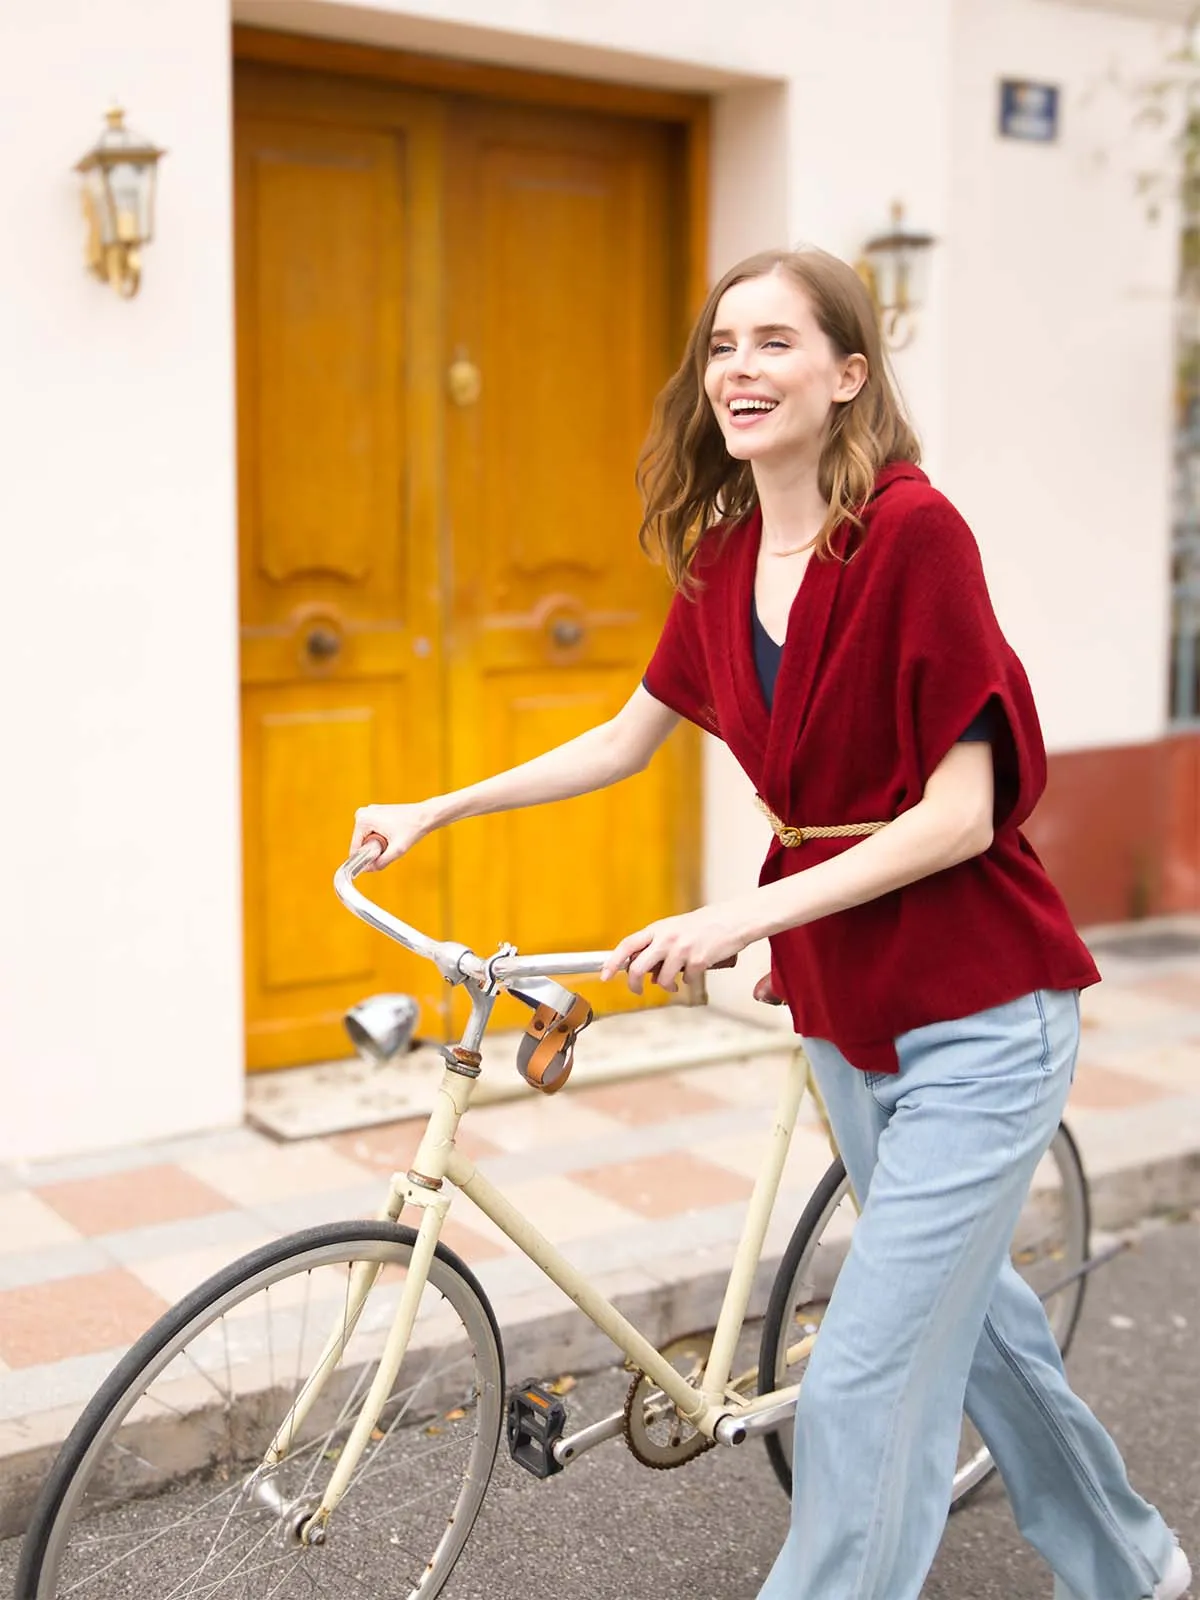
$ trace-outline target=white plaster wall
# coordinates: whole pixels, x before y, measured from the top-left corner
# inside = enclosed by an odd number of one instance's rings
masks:
[[[979,536],[999,616],[1030,673],[1051,751],[1155,739],[1164,726],[1168,568],[1172,285],[1176,232],[1170,216],[1153,226],[1135,194],[1133,171],[1162,159],[1160,137],[1134,131],[1130,96],[1104,82],[1114,61],[1131,82],[1160,60],[1171,35],[1153,22],[1041,0],[956,0],[952,83],[951,210],[946,246],[950,348],[944,483]],[[1062,88],[1061,141],[1044,147],[996,136],[998,81],[1003,75],[1058,83]]]
[[[0,207],[9,221],[9,244],[0,256],[0,409],[5,447],[0,497],[5,605],[0,640],[4,749],[0,812],[4,883],[0,889],[0,1161],[157,1137],[239,1117],[242,1093],[239,849],[227,8],[210,0],[42,0],[0,14]],[[147,250],[142,294],[126,303],[85,274],[75,162],[96,139],[113,96],[127,107],[130,124],[170,149],[161,169],[158,240]]]

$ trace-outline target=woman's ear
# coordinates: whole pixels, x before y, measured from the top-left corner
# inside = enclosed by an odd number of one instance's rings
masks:
[[[845,403],[855,398],[867,381],[869,370],[866,357],[857,353],[847,357],[842,366],[839,383],[833,398],[837,403]]]

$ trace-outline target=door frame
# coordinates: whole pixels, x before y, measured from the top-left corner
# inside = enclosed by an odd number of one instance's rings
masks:
[[[460,59],[234,24],[232,29],[233,59],[385,81],[411,88],[453,92],[529,104],[591,110],[672,123],[684,128],[687,230],[684,245],[684,296],[688,320],[698,312],[709,290],[708,266],[711,106],[708,96],[568,76]]]

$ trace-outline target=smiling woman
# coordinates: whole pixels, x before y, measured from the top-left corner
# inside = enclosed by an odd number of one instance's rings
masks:
[[[700,533],[715,523],[746,516],[758,502],[754,466],[772,456],[812,481],[803,547],[826,553],[836,526],[855,522],[884,463],[895,461],[920,462],[920,446],[897,401],[869,294],[857,276],[834,257],[815,251],[760,253],[728,271],[712,290],[693,330],[679,368],[659,397],[650,434],[639,465],[639,481],[647,509],[641,535],[644,548],[660,551],[673,581],[688,586],[691,561]]]
[[[526,806],[608,785],[641,768],[682,717],[723,739],[755,787],[776,833],[755,890],[637,928],[611,952],[601,976],[672,989],[769,936],[772,990],[791,1007],[863,1211],[808,1368],[796,1413],[792,1530],[759,1600],[917,1600],[949,1506],[965,1404],[1005,1479],[1019,1524],[1058,1575],[1058,1595],[1182,1596],[1190,1574],[1160,1515],[1133,1492],[1111,1439],[1068,1387],[1043,1304],[1008,1262],[1010,1240],[1034,1171],[1055,1136],[1079,1042],[1078,990],[1099,976],[1050,880],[1020,831],[1045,785],[1045,752],[1029,683],[994,614],[972,532],[916,465],[920,453],[887,373],[874,305],[851,267],[820,251],[760,254],[732,269],[716,286],[660,399],[638,473],[645,504],[641,542],[663,555],[677,592],[645,679],[616,718],[522,766],[420,807],[368,807],[357,813],[352,852],[373,832],[388,840],[383,866],[431,828],[484,811]]]

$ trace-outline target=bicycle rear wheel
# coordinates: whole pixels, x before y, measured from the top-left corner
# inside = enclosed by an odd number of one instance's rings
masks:
[[[466,1265],[438,1245],[410,1346],[382,1415],[321,1547],[301,1544],[297,1527],[315,1510],[369,1386],[402,1290],[416,1234],[400,1224],[356,1222],[310,1229],[267,1245],[214,1276],[171,1310],[129,1351],[80,1417],[42,1488],[23,1547],[16,1588],[21,1600],[142,1594],[147,1572],[159,1597],[280,1596],[432,1597],[440,1593],[471,1531],[492,1471],[502,1424],[504,1377],[500,1335],[485,1295]],[[334,1330],[341,1327],[342,1357],[278,1465],[264,1470],[262,1457]],[[353,1325],[347,1309],[350,1275],[355,1263],[377,1263],[380,1270],[360,1317]]]
[[[850,1242],[856,1213],[845,1167],[839,1159],[831,1165],[814,1192],[786,1250],[775,1281],[763,1325],[759,1371],[760,1394],[802,1381],[807,1358],[789,1361],[789,1352],[809,1333],[817,1333]],[[1034,1177],[1013,1241],[1012,1263],[1040,1294],[1087,1261],[1090,1250],[1090,1211],[1086,1180],[1075,1142],[1065,1125],[1060,1126]],[[993,1460],[974,1426],[964,1417],[951,1509],[958,1509],[995,1471]],[[1047,1314],[1061,1351],[1066,1354],[1078,1323],[1087,1279],[1081,1276],[1046,1299]],[[786,1493],[791,1493],[793,1428],[790,1422],[765,1440],[774,1470]]]

